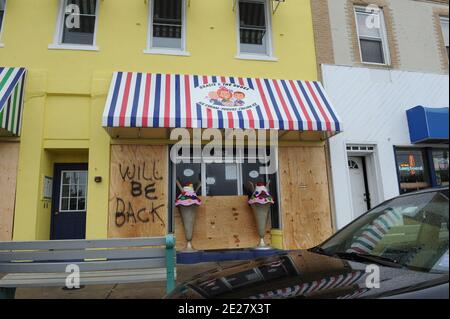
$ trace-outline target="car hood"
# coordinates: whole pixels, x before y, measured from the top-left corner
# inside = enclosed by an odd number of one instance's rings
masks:
[[[394,268],[351,261],[306,251],[295,251],[250,261],[227,268],[214,269],[196,276],[190,280],[180,285],[170,294],[166,298],[196,299],[201,298],[232,298],[255,299],[297,298],[338,298],[342,299],[353,298],[375,298],[386,297],[423,289],[437,285],[448,283],[448,274],[423,273],[402,268]]]

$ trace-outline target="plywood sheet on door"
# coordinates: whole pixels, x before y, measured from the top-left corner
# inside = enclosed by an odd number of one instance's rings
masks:
[[[12,239],[13,231],[14,209],[15,205],[16,183],[20,143],[0,143],[0,241],[8,241]]]
[[[280,193],[281,201],[284,241],[285,249],[300,249],[309,248],[318,244],[329,237],[332,233],[332,225],[329,192],[325,151],[324,147],[279,147]]]
[[[231,249],[255,247],[259,242],[259,236],[257,232],[256,222],[251,209],[247,202],[247,196],[213,196],[209,197],[202,197],[202,204],[199,208],[196,218],[194,228],[192,244],[195,249],[200,250]],[[175,233],[177,241],[177,249],[181,250],[186,247],[186,242],[184,234],[184,228],[179,210],[175,208]],[[267,244],[270,244],[270,217],[269,219],[265,239]]]
[[[111,150],[111,162],[109,208],[109,222],[108,237],[113,238],[165,236],[167,227],[167,210],[168,178],[168,159],[167,146],[129,145],[112,145]]]

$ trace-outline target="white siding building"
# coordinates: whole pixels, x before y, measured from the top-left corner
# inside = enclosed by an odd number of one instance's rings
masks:
[[[387,199],[399,195],[400,191],[395,152],[395,148],[413,148],[410,139],[406,110],[419,105],[438,108],[449,106],[449,84],[448,75],[412,72],[396,70],[386,70],[330,65],[322,65],[323,82],[343,122],[343,132],[330,139],[330,151],[335,210],[337,228],[341,228],[365,211],[367,206],[372,207]],[[437,144],[429,145],[422,144],[420,147],[446,148],[448,151],[448,145]],[[370,196],[363,196],[367,192]]]

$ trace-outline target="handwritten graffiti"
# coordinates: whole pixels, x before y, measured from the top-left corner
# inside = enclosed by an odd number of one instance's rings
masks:
[[[141,208],[137,210],[134,209],[131,202],[128,201],[128,206],[123,199],[117,197],[116,201],[115,218],[115,223],[117,227],[121,227],[128,223],[147,223],[151,222],[155,223],[157,219],[164,225],[164,221],[158,213],[158,209],[164,207],[164,204],[161,204],[155,207],[154,203],[151,203],[151,208]]]
[[[158,187],[163,187],[163,178],[157,170],[156,162],[154,160],[151,166],[145,162],[138,164],[125,165],[119,164],[119,171],[125,190],[128,189],[127,193],[116,197],[115,210],[115,225],[120,228],[128,224],[143,224],[160,222],[165,227],[165,222],[158,212],[161,209],[166,205],[155,202],[159,200],[158,195]]]

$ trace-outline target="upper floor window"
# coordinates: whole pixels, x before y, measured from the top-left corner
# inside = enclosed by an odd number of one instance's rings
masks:
[[[271,56],[271,35],[270,18],[268,4],[267,0],[239,0],[238,10],[239,46],[239,54],[262,55]]]
[[[0,37],[1,35],[3,23],[4,15],[6,4],[6,0],[0,0]]]
[[[60,15],[55,36],[55,45],[64,47],[65,46],[91,47],[95,45],[95,37],[97,20],[98,6],[98,0],[62,0],[61,4]]]
[[[388,44],[384,19],[383,12],[381,9],[376,9],[372,7],[355,7],[355,11],[358,37],[360,49],[361,59],[362,63],[370,63],[387,65],[390,64],[388,48]]]
[[[443,34],[444,40],[444,45],[445,45],[447,52],[448,57],[449,55],[449,18],[447,17],[441,17],[441,26]]]
[[[148,46],[150,50],[155,49],[166,49],[176,51],[185,51],[185,0],[152,0],[150,8],[150,25]]]

